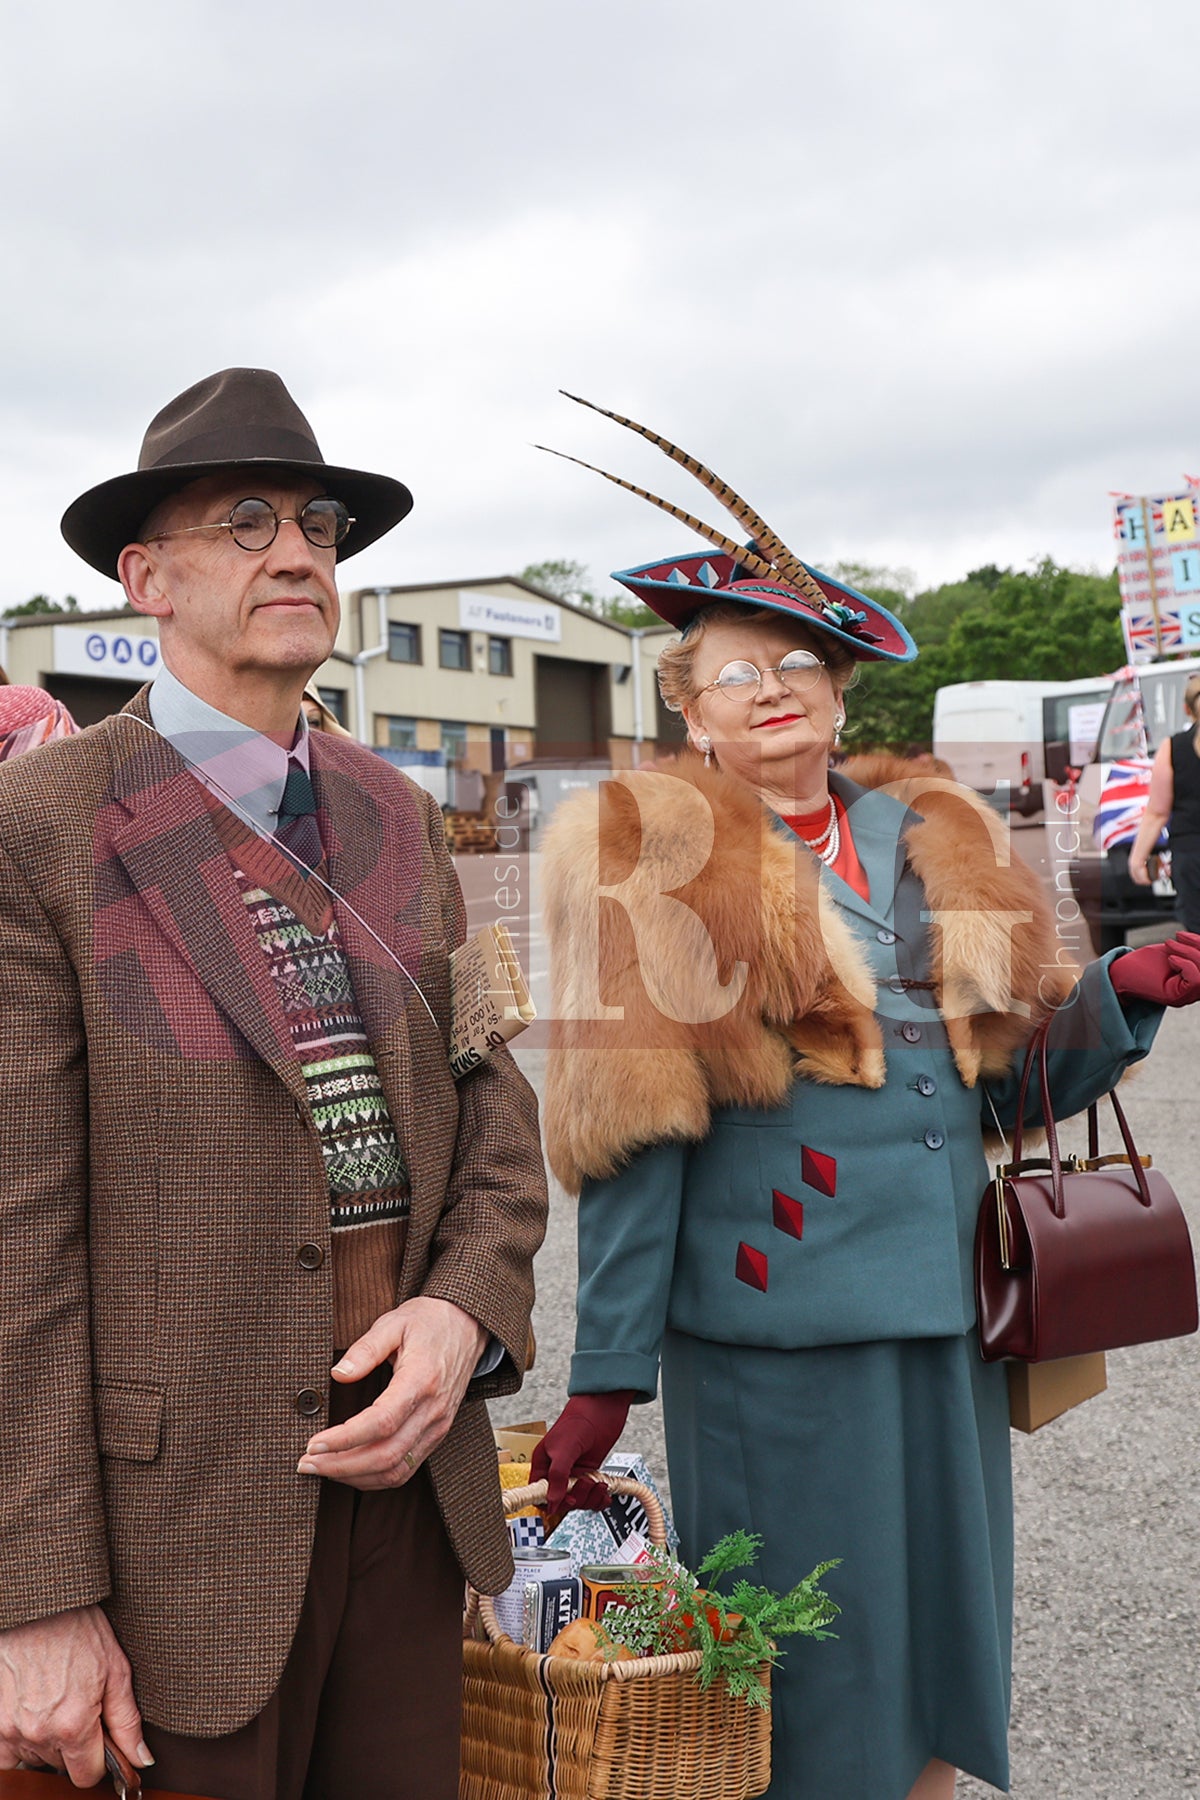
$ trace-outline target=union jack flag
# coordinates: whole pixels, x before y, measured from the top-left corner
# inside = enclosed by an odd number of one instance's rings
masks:
[[[1106,852],[1119,844],[1133,842],[1148,800],[1151,770],[1151,760],[1144,756],[1127,757],[1110,765],[1102,788],[1094,824],[1094,832],[1101,849]]]
[[[1140,506],[1132,496],[1121,496],[1128,501],[1133,501],[1133,504],[1119,504],[1114,508],[1113,521],[1114,536],[1118,541],[1140,543],[1144,544],[1143,522]]]
[[[1131,657],[1155,655],[1159,652],[1155,634],[1154,611],[1148,606],[1127,606],[1122,609],[1122,621],[1127,648]],[[1173,608],[1160,606],[1158,618],[1162,650],[1182,647],[1182,633],[1179,612]]]

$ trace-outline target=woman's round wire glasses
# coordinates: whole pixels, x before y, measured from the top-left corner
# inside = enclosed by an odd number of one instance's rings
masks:
[[[228,530],[237,545],[248,552],[261,552],[273,544],[282,523],[295,521],[310,544],[320,548],[334,548],[343,541],[355,521],[341,501],[323,495],[309,501],[297,517],[280,517],[269,503],[258,497],[247,498],[233,505],[227,520],[151,534],[157,540],[209,530]]]
[[[730,698],[749,701],[758,695],[764,675],[773,674],[794,694],[815,687],[826,664],[811,651],[799,649],[787,654],[779,666],[761,671],[749,661],[737,660],[725,665],[714,680],[701,688],[700,692],[715,690]]]

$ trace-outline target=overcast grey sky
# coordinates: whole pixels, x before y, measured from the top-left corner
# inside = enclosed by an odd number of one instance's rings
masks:
[[[142,431],[161,403],[207,372],[240,362],[280,370],[332,460],[400,475],[417,496],[411,520],[344,568],[343,586],[494,575],[557,556],[606,572],[688,546],[688,533],[628,495],[529,446],[547,441],[723,521],[695,484],[646,444],[557,397],[561,385],[644,421],[714,465],[806,560],[906,565],[922,584],[1048,552],[1081,565],[1112,566],[1108,489],[1163,490],[1200,466],[1196,318],[1200,184],[1200,14],[1176,0],[1138,12],[1109,0],[796,0],[406,3],[225,0],[65,0],[46,8],[5,0],[0,132],[5,152],[0,606],[42,591],[112,606],[120,591],[77,560],[57,534],[62,508],[88,485],[135,466]]]

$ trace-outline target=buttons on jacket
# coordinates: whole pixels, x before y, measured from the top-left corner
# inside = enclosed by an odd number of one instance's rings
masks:
[[[307,1417],[315,1416],[322,1410],[323,1402],[322,1396],[317,1390],[306,1388],[299,1391],[296,1395],[293,1403],[296,1411],[302,1416]]]
[[[937,1090],[937,1084],[935,1079],[927,1074],[921,1074],[915,1084],[918,1092],[925,1097],[931,1097]]]
[[[305,1270],[314,1271],[320,1268],[324,1260],[324,1252],[321,1246],[312,1242],[301,1244],[296,1253],[299,1264]]]
[[[924,1143],[931,1150],[940,1150],[945,1142],[945,1137],[943,1132],[936,1128],[931,1128],[924,1133]]]
[[[906,990],[904,980],[898,977],[895,977],[888,980],[887,985],[889,991],[896,995],[900,995],[904,994]]]
[[[876,933],[877,939],[881,944],[890,945],[896,942],[896,933],[886,928],[879,928]]]
[[[906,1043],[915,1044],[921,1041],[922,1035],[922,1028],[912,1023],[904,1023],[901,1028],[901,1036]]]

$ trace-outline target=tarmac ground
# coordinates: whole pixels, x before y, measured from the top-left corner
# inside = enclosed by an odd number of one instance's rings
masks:
[[[1012,1761],[1013,1800],[1200,1800],[1200,1425],[1197,1338],[1113,1352],[1108,1359],[1109,1391],[1027,1437],[1013,1432],[1017,1555]],[[1137,1143],[1169,1175],[1200,1243],[1200,1134],[1197,1123],[1200,1058],[1200,1008],[1166,1014],[1153,1054],[1127,1081],[1121,1093]],[[493,1411],[497,1425],[556,1417],[565,1399],[574,1320],[574,1203],[555,1187],[546,1242],[537,1262],[537,1361],[520,1394]],[[543,1019],[548,1006],[546,955],[540,931],[536,860],[486,856],[457,858],[472,928],[508,916]],[[621,1447],[641,1450],[657,1477],[666,1477],[660,1406],[636,1408]],[[544,1068],[544,1027],[534,1026],[517,1042],[516,1058],[540,1095]],[[996,1790],[964,1776],[958,1784],[959,1800],[994,1800]],[[1168,935],[1170,927],[1134,934],[1131,943]],[[1078,954],[1091,954],[1085,933]]]

